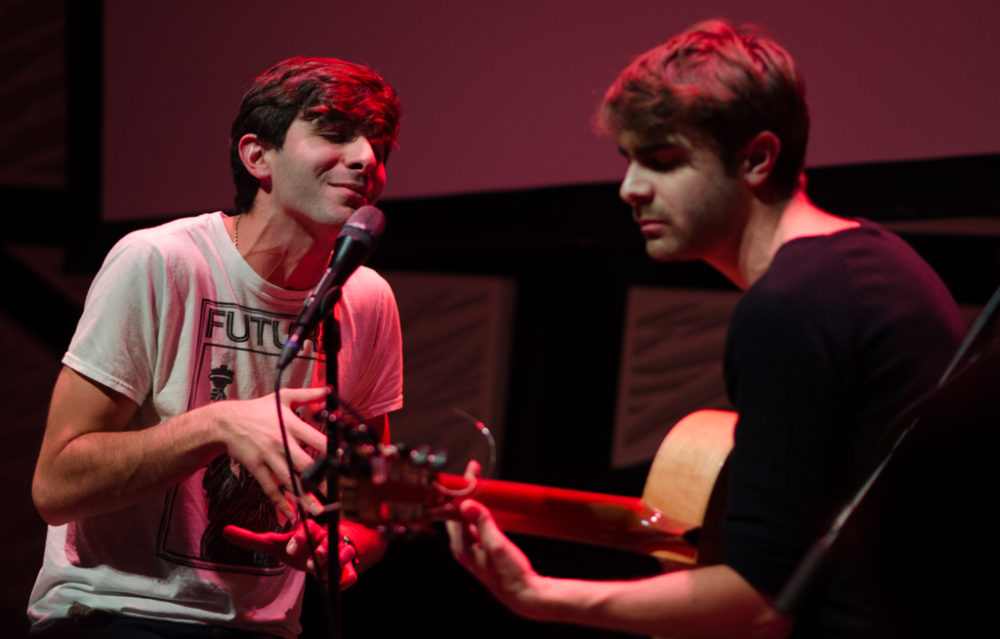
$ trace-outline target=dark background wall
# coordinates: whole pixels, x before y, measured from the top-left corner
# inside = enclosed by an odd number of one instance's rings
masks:
[[[612,468],[608,461],[626,290],[636,284],[727,290],[730,285],[701,265],[653,265],[646,260],[613,181],[620,164],[607,141],[595,141],[582,121],[571,154],[590,169],[533,182],[522,169],[551,163],[543,130],[524,129],[519,120],[537,118],[545,91],[513,120],[487,121],[441,107],[452,102],[418,95],[421,85],[441,86],[434,67],[410,76],[385,72],[413,107],[404,116],[404,137],[389,172],[403,184],[382,203],[390,229],[371,264],[381,270],[489,275],[510,278],[516,285],[506,397],[507,428],[502,478],[631,495],[641,491],[646,467]],[[30,503],[30,476],[42,431],[48,395],[92,274],[111,243],[130,229],[228,203],[225,174],[205,192],[194,180],[164,179],[160,162],[173,157],[182,165],[195,156],[136,138],[136,130],[156,132],[156,118],[137,106],[140,124],[116,133],[109,118],[103,85],[122,71],[107,67],[108,47],[121,47],[122,30],[109,38],[102,8],[122,21],[126,3],[8,2],[0,5],[0,44],[11,62],[0,80],[6,116],[1,138],[8,162],[0,180],[3,222],[2,299],[0,310],[4,427],[0,440],[2,477],[12,498],[0,534],[6,576],[0,585],[0,623],[23,632],[23,608],[41,556],[44,527]],[[933,264],[961,303],[976,309],[1000,282],[1000,144],[995,121],[996,83],[967,81],[995,40],[976,33],[996,21],[992,1],[959,10],[944,2],[898,12],[848,2],[843,9],[860,17],[835,46],[809,50],[803,32],[815,33],[825,16],[798,3],[771,2],[759,10],[737,9],[736,19],[760,20],[778,35],[806,50],[820,159],[809,168],[809,192],[817,203],[836,213],[869,217],[895,228]],[[463,612],[482,620],[476,636],[503,636],[530,629],[556,636],[611,636],[521,622],[498,607],[455,566],[437,529],[394,542],[387,559],[344,597],[347,636],[434,632],[438,637],[465,636]],[[524,48],[550,33],[591,38],[583,47],[600,59],[600,81],[576,80],[577,117],[586,118],[603,87],[628,57],[706,14],[685,9],[637,37],[620,25],[613,35],[580,28],[558,28],[560,13],[520,33],[511,22],[496,45],[523,37]],[[541,572],[588,577],[622,577],[655,570],[645,557],[528,538],[520,539]],[[107,214],[107,191],[129,180],[105,161],[110,148],[143,148],[135,172],[156,177],[135,189],[144,215]],[[929,107],[915,116],[862,109],[837,130],[826,128],[817,112],[831,115],[871,96]],[[191,56],[209,37],[233,35],[218,28],[160,45],[156,57],[211,67],[212,57]],[[422,14],[423,50],[448,36],[459,23],[449,3],[430,3],[439,13]],[[185,109],[178,121],[195,120],[215,107],[228,119],[238,88],[228,87],[223,106],[209,107],[186,91],[160,101]],[[472,151],[488,171],[475,177],[447,170],[422,154],[434,150],[439,139],[456,162]],[[136,15],[136,26],[200,24],[204,10],[171,3],[179,11]],[[518,60],[478,59],[475,76],[448,75],[454,84],[479,83],[481,75],[500,74],[509,89],[519,76],[503,70]],[[149,187],[194,191],[198,202],[161,207]],[[320,53],[366,59],[365,30],[339,31],[348,53]],[[239,83],[275,60],[255,52],[229,81]],[[883,37],[870,62],[884,80],[851,81],[865,69],[857,57]],[[928,49],[939,59],[931,69],[938,82],[904,82],[927,70]],[[422,191],[417,166],[433,167],[436,186]],[[401,13],[386,31],[399,34],[417,18]],[[376,60],[383,69],[407,53],[405,49]],[[235,19],[234,25],[262,27],[260,17]],[[561,49],[555,36],[546,56],[559,61]],[[483,23],[504,13],[497,6],[480,14]],[[150,86],[157,84],[138,67],[129,71]],[[527,145],[491,141],[497,132],[506,140],[531,139]],[[301,21],[284,13],[280,23],[290,30]],[[438,54],[442,64],[462,52],[456,48]],[[442,141],[451,128],[462,130],[459,141]],[[862,153],[844,152],[848,141],[861,142]],[[581,3],[594,15],[606,3]],[[973,83],[987,94],[960,94]],[[626,43],[603,55],[609,41]],[[309,604],[309,620],[318,617],[318,606]],[[391,22],[391,6],[376,17]],[[830,28],[850,22],[841,13]],[[621,6],[649,10],[650,2]],[[918,43],[907,39],[915,33],[928,35]],[[508,169],[516,180],[499,180]],[[221,154],[198,148],[203,157]]]

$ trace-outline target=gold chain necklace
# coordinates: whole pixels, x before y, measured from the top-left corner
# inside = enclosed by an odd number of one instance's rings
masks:
[[[233,240],[234,246],[238,251],[239,245],[239,228],[240,220],[243,214],[237,214],[234,224],[234,235]]]

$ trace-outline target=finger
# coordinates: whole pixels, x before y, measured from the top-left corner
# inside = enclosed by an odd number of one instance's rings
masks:
[[[462,529],[465,525],[461,523],[453,521],[446,521],[445,526],[449,539],[449,547],[453,556],[458,557],[464,553],[464,533]]]
[[[327,528],[311,518],[306,523],[308,527],[308,532],[318,542],[326,542],[328,538],[328,532]]]
[[[315,427],[295,415],[294,421],[288,421],[288,430],[292,437],[298,442],[300,446],[307,446],[319,452],[325,451],[327,447],[327,436]]]
[[[288,441],[289,450],[288,451],[291,457],[293,466],[297,472],[301,472],[315,463],[316,459],[300,445],[298,438],[292,430],[292,435]],[[288,470],[284,450],[279,450],[274,453],[278,464],[284,475],[283,482],[289,482]]]
[[[314,405],[319,404],[325,401],[330,391],[328,387],[299,388],[287,388],[281,389],[280,394],[281,403],[293,410],[305,405]]]
[[[254,464],[244,463],[244,467],[253,475],[262,490],[280,512],[288,519],[294,519],[295,514],[278,482],[280,481],[290,488],[291,484],[291,478],[283,461],[276,464],[276,471],[272,473],[271,469],[265,463],[258,463]]]
[[[265,552],[277,556],[281,554],[290,533],[259,533],[234,525],[226,525],[223,530],[223,536],[227,541],[245,548]]]
[[[358,575],[352,563],[347,564],[342,566],[341,571],[341,577],[340,590],[342,591],[354,585],[358,580]]]
[[[296,439],[290,436],[288,440],[288,455],[291,459],[292,468],[290,473],[286,452],[279,441],[275,449],[262,451],[263,456],[255,467],[245,463],[267,494],[267,488],[258,473],[268,467],[272,476],[271,483],[275,485],[277,490],[287,491],[284,500],[292,502],[289,510],[296,505],[294,497],[296,488],[301,495],[303,491],[300,474],[315,463],[315,459],[299,445]],[[296,476],[296,487],[292,484],[292,471]]]
[[[356,552],[352,546],[348,544],[341,543],[339,546],[339,550],[338,554],[339,560],[341,566],[352,563],[356,556]]]
[[[285,549],[288,554],[293,556],[301,552],[307,552],[310,546],[313,548],[317,555],[325,557],[327,553],[327,537],[326,528],[311,519],[307,519],[305,525],[299,523],[289,535],[288,542]]]
[[[324,452],[327,447],[327,435],[319,430],[316,426],[306,420],[297,412],[285,405],[282,412],[290,447],[294,443],[300,447],[304,446],[309,447],[318,452]]]
[[[473,480],[479,477],[481,472],[481,465],[477,460],[472,460],[468,462],[468,463],[464,472],[464,476],[466,479]]]
[[[358,578],[356,562],[359,558],[357,555],[355,547],[350,544],[340,542],[338,550],[338,558],[341,569],[340,589],[344,590],[355,584]]]
[[[479,542],[488,549],[494,549],[500,546],[507,540],[489,511],[483,504],[474,500],[465,500],[459,506],[459,510],[464,520],[474,527]]]
[[[311,573],[320,578],[325,580],[327,565],[327,560],[326,555],[317,548],[315,555],[310,554],[300,558],[295,558],[295,562],[294,567]],[[319,566],[317,569],[317,561]]]
[[[446,529],[449,535],[449,545],[453,555],[463,564],[471,560],[475,549],[479,542],[479,532],[474,520],[469,520],[465,515],[470,512],[471,504],[478,503],[471,500],[465,500],[459,504],[458,513],[459,521],[445,521]],[[462,509],[468,501],[469,505]]]
[[[473,499],[466,499],[459,503],[458,510],[459,514],[464,521],[470,524],[474,524],[478,526],[481,520],[492,520],[490,513],[483,504]]]
[[[317,516],[323,513],[324,506],[320,500],[312,493],[301,494],[298,503],[307,514],[313,516]]]

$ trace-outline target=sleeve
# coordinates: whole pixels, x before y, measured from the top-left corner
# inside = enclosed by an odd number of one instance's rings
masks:
[[[88,293],[82,315],[63,361],[66,365],[87,377],[125,395],[140,405],[150,391],[157,346],[157,289],[166,280],[164,262],[147,242],[132,234],[118,242],[109,253],[94,280]]]
[[[361,275],[350,290],[345,290],[344,298],[350,305],[350,317],[354,339],[350,360],[346,365],[346,372],[351,376],[343,382],[346,401],[365,419],[400,409],[403,403],[403,362],[400,320],[394,296],[388,283],[371,269],[358,270],[349,282]]]
[[[845,486],[851,436],[843,430],[848,426],[851,400],[848,381],[852,365],[849,305],[831,301],[840,299],[836,277],[821,279],[806,274],[803,286],[766,286],[746,294],[735,311],[727,342],[725,369],[727,388],[739,415],[730,465],[729,500],[723,524],[726,563],[762,592],[773,595],[778,592],[810,544],[828,527]]]

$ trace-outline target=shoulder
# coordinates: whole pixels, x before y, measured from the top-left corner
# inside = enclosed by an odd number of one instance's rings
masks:
[[[136,247],[156,248],[166,251],[179,247],[187,246],[194,242],[202,242],[215,239],[220,231],[225,232],[221,213],[215,212],[172,220],[156,226],[136,230],[129,233],[116,243],[115,247],[121,249]]]
[[[892,307],[900,308],[912,306],[937,308],[940,313],[957,313],[957,307],[944,283],[930,265],[902,238],[870,221],[860,220],[861,226],[825,237],[803,238],[782,247],[764,278],[766,290],[793,288],[797,294],[817,305],[845,304],[870,311]]]
[[[729,331],[730,344],[737,342],[755,349],[775,344],[789,345],[800,349],[806,346],[839,341],[848,336],[864,315],[875,292],[867,279],[881,280],[885,271],[872,261],[881,251],[879,244],[889,240],[888,234],[873,226],[863,225],[830,235],[802,237],[791,241],[781,247],[767,270],[741,297],[735,307]]]
[[[839,346],[883,343],[886,335],[923,334],[923,340],[950,344],[962,330],[962,319],[950,292],[935,272],[904,240],[875,224],[864,221],[858,227],[830,235],[799,238],[781,247],[767,271],[742,297],[735,308],[729,338],[753,349],[756,342],[797,346],[832,344]]]
[[[377,272],[369,267],[361,266],[347,280],[344,285],[344,298],[357,301],[363,301],[394,300],[393,292],[388,282]]]
[[[883,294],[890,290],[937,278],[915,251],[900,238],[871,222],[859,219],[860,225],[833,234],[802,237],[792,240],[781,247],[766,272],[748,291],[741,302],[747,307],[779,305],[783,308],[822,308],[842,304],[848,296],[854,302],[864,302],[866,297]]]
[[[344,285],[340,306],[343,320],[350,318],[354,323],[373,325],[399,325],[398,310],[394,294],[388,282],[378,273],[370,268],[362,266],[355,271]]]
[[[155,226],[136,230],[127,234],[117,241],[110,251],[108,258],[118,258],[125,256],[136,258],[142,256],[167,258],[172,255],[180,254],[189,255],[193,250],[201,251],[215,243],[220,230],[224,233],[222,214],[217,212],[174,220]]]
[[[211,260],[222,262],[215,225],[224,231],[221,214],[204,214],[134,231],[124,236],[110,249],[92,283],[88,298],[114,300],[119,305],[131,299],[160,297],[166,292],[181,299],[187,295],[190,282],[199,278],[203,273],[212,271]]]

